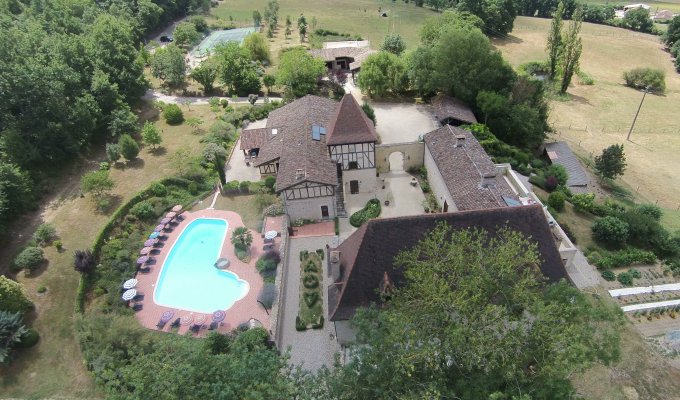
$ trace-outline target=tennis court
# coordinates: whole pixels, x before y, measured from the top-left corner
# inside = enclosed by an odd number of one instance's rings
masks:
[[[225,43],[229,41],[234,41],[241,44],[247,35],[256,31],[254,27],[247,28],[241,28],[226,30],[215,31],[201,41],[202,42],[191,51],[191,56],[198,58],[204,57],[210,54],[213,48],[222,43]]]

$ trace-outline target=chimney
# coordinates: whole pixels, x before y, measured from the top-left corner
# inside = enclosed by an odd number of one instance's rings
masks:
[[[333,282],[337,282],[341,279],[340,262],[340,252],[335,250],[331,251],[330,252],[329,260],[330,262],[329,275],[332,276]]]
[[[482,177],[480,185],[482,188],[495,188],[496,184],[496,176],[495,172],[491,172],[493,173],[486,173],[482,175]]]
[[[455,147],[464,147],[466,137],[463,135],[460,134],[455,136]]]
[[[295,180],[299,180],[303,178],[304,178],[305,174],[303,169],[300,168],[296,170]]]

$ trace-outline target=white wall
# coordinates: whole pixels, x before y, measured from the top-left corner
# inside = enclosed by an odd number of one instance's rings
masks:
[[[458,211],[457,207],[450,193],[449,192],[444,180],[433,158],[427,145],[425,145],[424,165],[427,170],[428,180],[432,191],[435,195],[439,204],[443,207],[444,201],[446,200],[448,207],[448,212],[453,212]]]
[[[328,206],[329,214],[329,218],[333,219],[336,215],[336,211],[335,196],[327,196],[303,199],[291,200],[286,200],[282,195],[286,211],[291,220],[291,221],[299,219],[308,219],[317,220],[322,219],[321,206],[325,205]]]
[[[376,174],[377,172],[375,168],[366,168],[368,169],[347,170],[343,171],[343,189],[345,198],[351,197],[350,190],[350,186],[349,182],[353,180],[359,180],[359,193],[371,193],[375,191],[377,187],[377,179]]]

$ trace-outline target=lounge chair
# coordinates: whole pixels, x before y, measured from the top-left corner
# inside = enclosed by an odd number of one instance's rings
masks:
[[[190,330],[196,334],[198,334],[199,330],[201,329],[201,325],[197,324],[195,324],[191,326]]]
[[[265,251],[272,250],[274,246],[273,243],[268,243],[270,244],[265,244],[263,247],[263,251]]]
[[[136,312],[137,312],[143,309],[143,304],[139,303],[135,303],[131,308]]]
[[[179,328],[180,324],[180,318],[176,318],[172,323],[170,326],[172,328]]]
[[[143,293],[139,293],[131,300],[136,301],[140,301],[144,300],[144,295]]]
[[[166,320],[162,319],[160,319],[156,326],[159,329],[163,329],[167,322]]]
[[[149,273],[151,270],[149,266],[145,265],[138,267],[138,272],[141,273]]]
[[[213,330],[217,329],[218,325],[218,323],[213,321],[213,322],[210,323],[208,330]]]

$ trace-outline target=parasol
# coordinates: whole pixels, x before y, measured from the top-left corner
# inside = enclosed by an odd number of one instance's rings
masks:
[[[226,317],[226,312],[222,310],[217,310],[219,311],[215,311],[212,315],[212,321],[215,322],[222,322]]]
[[[141,255],[145,255],[149,254],[149,252],[153,249],[150,247],[145,247],[141,249],[140,252]]]
[[[182,205],[175,205],[172,209],[173,212],[178,212],[183,209]]]
[[[125,289],[131,289],[135,287],[137,285],[138,281],[137,279],[133,278],[132,279],[128,279],[128,280],[124,282],[123,287]]]
[[[128,301],[132,300],[137,294],[137,293],[136,289],[130,289],[126,291],[125,291],[121,297],[123,300]]]

